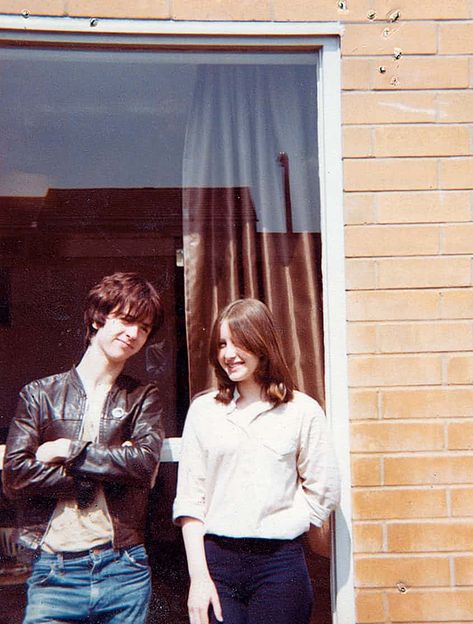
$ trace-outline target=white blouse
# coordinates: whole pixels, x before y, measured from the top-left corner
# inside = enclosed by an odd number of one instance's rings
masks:
[[[308,530],[310,523],[321,526],[339,501],[340,485],[335,454],[327,433],[324,414],[318,403],[306,394],[295,392],[293,401],[273,408],[270,403],[261,401],[241,410],[236,407],[236,395],[228,406],[215,401],[216,392],[212,391],[196,398],[190,406],[183,434],[178,476],[177,494],[174,504],[173,517],[176,524],[183,515],[195,518],[204,522],[205,532],[230,537],[248,537],[282,539],[292,539]]]

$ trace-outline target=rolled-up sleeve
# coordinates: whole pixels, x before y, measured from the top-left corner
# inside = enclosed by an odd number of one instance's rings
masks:
[[[173,522],[180,525],[180,518],[185,516],[195,518],[204,522],[206,506],[206,455],[199,434],[199,429],[198,425],[199,415],[197,406],[194,402],[190,407],[183,432],[181,451],[178,470],[177,492],[173,508]]]
[[[328,433],[325,421],[325,416],[321,408],[314,401],[314,409],[304,415],[301,426],[300,445],[297,462],[297,468],[304,495],[310,510],[310,524],[320,527],[326,520],[334,508],[338,505],[340,498],[340,477],[335,452]]]

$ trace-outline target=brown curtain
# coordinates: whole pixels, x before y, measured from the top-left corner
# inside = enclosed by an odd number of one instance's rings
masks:
[[[266,56],[261,64],[247,64],[248,56],[242,64],[201,65],[196,71],[194,93],[186,130],[183,161],[183,217],[186,315],[191,396],[214,385],[208,362],[209,333],[218,310],[236,298],[253,297],[263,300],[273,312],[289,364],[299,388],[324,403],[324,371],[320,261],[321,250],[318,221],[319,205],[316,101],[317,97],[315,66],[308,63],[295,65],[292,59],[275,58],[272,65]]]
[[[324,377],[322,295],[320,265],[320,235],[316,233],[258,233],[256,227],[256,215],[249,188],[186,188],[184,192],[184,244],[186,311],[191,396],[213,385],[212,372],[208,364],[208,354],[210,329],[219,309],[234,299],[242,297],[255,297],[265,302],[273,312],[284,347],[287,359],[299,388],[324,403]]]

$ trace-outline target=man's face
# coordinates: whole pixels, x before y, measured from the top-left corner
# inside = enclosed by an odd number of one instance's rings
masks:
[[[105,357],[110,361],[115,363],[124,362],[129,358],[139,352],[146,342],[151,330],[151,323],[147,321],[131,321],[127,320],[122,316],[113,313],[108,315],[103,326],[99,327],[92,341],[93,347],[98,348]]]

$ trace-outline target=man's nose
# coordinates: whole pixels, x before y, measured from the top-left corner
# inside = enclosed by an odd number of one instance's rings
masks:
[[[127,326],[126,333],[128,337],[132,338],[136,338],[138,334],[138,325],[135,324],[131,324]]]

